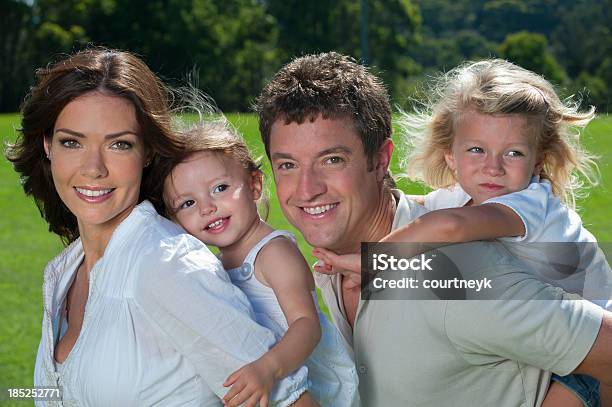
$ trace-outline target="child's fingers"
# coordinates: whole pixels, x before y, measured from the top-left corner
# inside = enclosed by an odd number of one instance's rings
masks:
[[[232,405],[231,403],[236,396],[244,389],[246,388],[246,383],[238,382],[230,388],[230,389],[223,398],[223,402],[228,405]]]
[[[260,398],[259,394],[255,393],[253,393],[249,399],[248,399],[244,405],[244,407],[256,407],[258,406],[258,402]]]
[[[267,407],[268,405],[268,396],[269,395],[265,394],[260,398],[259,405],[261,407]]]
[[[229,375],[223,384],[224,387],[228,387],[232,385],[240,376],[240,370],[238,370]]]
[[[325,263],[323,260],[319,259],[313,266],[314,270],[317,272],[325,274],[336,274],[331,265]]]
[[[331,267],[327,267],[315,266],[314,268],[316,272],[323,274],[334,275],[338,273],[338,271],[337,270],[333,270]]]
[[[242,391],[237,394],[228,401],[227,404],[228,407],[239,407],[253,395],[252,391],[248,391],[250,390],[245,386]]]

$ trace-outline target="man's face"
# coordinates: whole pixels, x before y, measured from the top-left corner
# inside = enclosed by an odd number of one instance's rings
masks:
[[[287,124],[278,119],[271,127],[269,150],[279,203],[284,214],[291,224],[298,228],[310,245],[340,252],[356,249],[361,241],[366,239],[381,198],[382,179],[387,168],[380,170],[379,159],[375,157],[370,170],[361,140],[350,119],[324,119],[320,116],[313,122],[307,120],[301,124],[294,123]]]

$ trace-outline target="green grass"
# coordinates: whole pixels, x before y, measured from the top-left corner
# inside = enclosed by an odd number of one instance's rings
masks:
[[[2,311],[0,315],[0,387],[28,387],[32,385],[33,367],[40,334],[42,311],[42,271],[46,263],[58,253],[62,247],[58,238],[48,232],[46,224],[42,220],[34,203],[23,194],[18,177],[5,159],[0,159],[0,295]],[[584,223],[601,242],[612,242],[612,220],[609,215],[612,202],[612,116],[597,118],[586,130],[583,139],[587,148],[601,157],[600,164],[602,182],[588,198],[578,202]],[[243,134],[257,156],[261,156],[267,180],[268,194],[270,198],[270,212],[269,221],[274,227],[288,229],[296,233],[302,251],[311,264],[314,260],[310,254],[310,249],[294,228],[287,224],[279,208],[270,174],[270,168],[259,140],[256,118],[249,114],[230,114],[229,118]],[[15,129],[19,124],[19,116],[15,114],[0,115],[0,140],[5,143],[15,139]],[[402,180],[399,184],[401,189],[411,193],[422,193],[426,191],[423,187]],[[394,173],[398,173],[397,156],[393,163]]]

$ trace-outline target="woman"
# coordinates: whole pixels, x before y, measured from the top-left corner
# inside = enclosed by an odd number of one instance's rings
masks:
[[[254,323],[249,305],[243,294],[230,283],[216,258],[198,241],[158,214],[147,198],[161,196],[160,175],[167,160],[181,151],[172,133],[166,93],[162,84],[143,62],[129,53],[103,49],[91,49],[76,54],[38,73],[38,82],[24,102],[21,137],[8,151],[8,156],[21,176],[25,192],[34,198],[51,231],[58,234],[69,246],[45,268],[42,337],[35,366],[35,386],[61,387],[63,405],[93,406],[218,405],[226,390],[222,384],[231,372],[262,355],[274,342],[273,333]],[[313,400],[305,392],[306,370],[302,368],[277,386],[272,396],[274,405],[309,405]],[[252,399],[245,400],[238,394],[228,405],[256,405]]]

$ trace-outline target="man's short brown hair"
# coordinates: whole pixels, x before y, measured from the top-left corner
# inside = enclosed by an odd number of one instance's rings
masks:
[[[391,135],[392,130],[391,119],[391,111],[388,93],[381,80],[351,58],[334,52],[298,57],[283,67],[264,88],[256,102],[256,109],[259,116],[259,128],[266,151],[269,157],[270,130],[275,121],[282,120],[287,124],[294,122],[300,124],[307,120],[314,121],[320,114],[324,119],[350,118],[361,139],[365,153],[370,163],[374,154]]]

